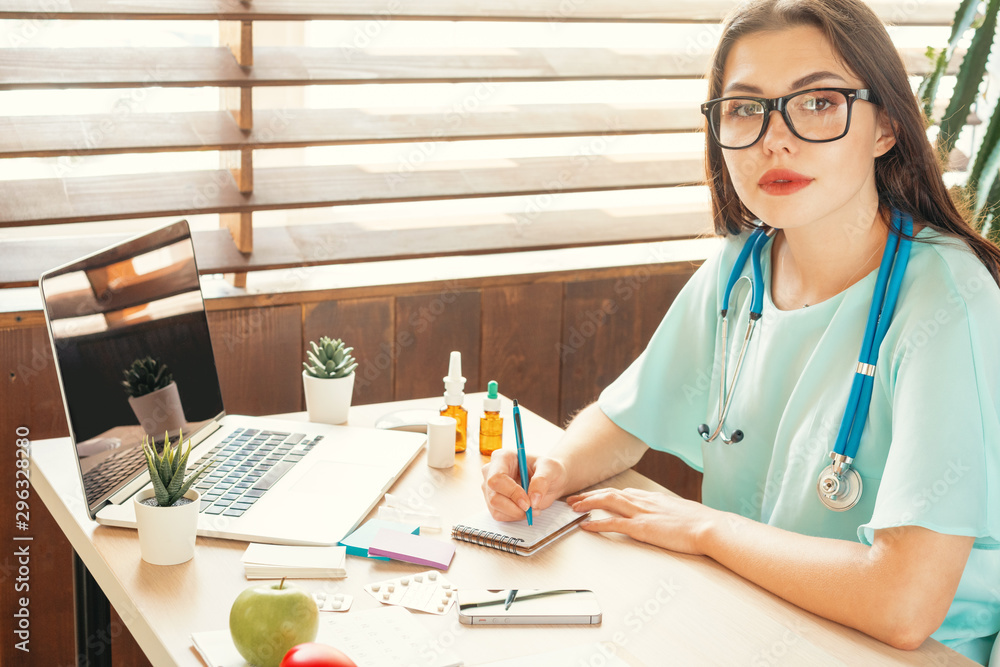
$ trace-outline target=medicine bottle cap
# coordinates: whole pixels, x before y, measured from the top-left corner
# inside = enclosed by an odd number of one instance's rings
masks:
[[[496,412],[500,412],[500,400],[498,394],[498,385],[497,381],[490,381],[488,384],[488,393],[484,401],[483,411]]]
[[[462,405],[464,398],[464,389],[466,378],[462,376],[461,365],[461,351],[452,351],[450,356],[449,371],[449,375],[443,378],[445,388],[444,397],[447,405]]]

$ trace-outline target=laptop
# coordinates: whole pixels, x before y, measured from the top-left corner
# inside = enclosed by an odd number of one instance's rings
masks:
[[[132,496],[150,485],[141,443],[145,435],[162,445],[165,439],[190,438],[189,474],[205,463],[209,464],[194,486],[202,495],[197,534],[208,537],[278,544],[333,545],[354,529],[422,449],[427,436],[411,432],[359,428],[226,414],[224,408],[189,226],[184,220],[122,242],[42,275],[39,283],[71,436],[90,517],[105,526],[136,527]],[[126,368],[149,357],[173,379],[162,389],[137,397],[130,396],[123,384]],[[298,377],[299,369],[287,369]]]

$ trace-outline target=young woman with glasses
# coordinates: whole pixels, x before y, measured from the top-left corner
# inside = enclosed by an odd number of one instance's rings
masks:
[[[741,4],[726,21],[710,70],[706,120],[707,166],[716,232],[726,240],[681,291],[643,354],[572,423],[563,438],[546,455],[528,459],[531,480],[527,494],[518,484],[516,456],[502,449],[484,469],[484,493],[492,515],[501,520],[521,520],[530,503],[537,514],[564,495],[577,510],[608,510],[613,517],[583,523],[585,530],[619,532],[669,550],[706,556],[804,609],[865,632],[897,648],[913,649],[930,636],[986,665],[1000,625],[1000,253],[975,232],[950,198],[904,66],[879,18],[857,0],[760,0]],[[649,447],[676,455],[704,473],[701,504],[668,494],[606,488],[579,492],[633,465]],[[752,297],[738,283],[732,301],[723,303],[732,268],[756,229],[760,228],[761,314],[748,317]],[[848,433],[858,443],[855,455],[837,454],[849,401],[867,411]],[[868,313],[879,289],[898,294],[894,309],[873,321]],[[902,278],[881,280],[883,255],[896,264],[909,247]],[[858,358],[865,340],[875,340],[870,363]],[[745,346],[744,331],[752,320],[756,332]],[[736,362],[743,370],[737,386],[732,377]],[[868,391],[853,399],[855,381]]]

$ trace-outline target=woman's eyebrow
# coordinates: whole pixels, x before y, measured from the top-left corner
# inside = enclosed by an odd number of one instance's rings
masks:
[[[836,79],[842,82],[847,83],[840,75],[827,71],[819,71],[807,75],[793,82],[790,87],[791,90],[796,90],[821,80],[828,79]],[[728,85],[723,92],[724,94],[735,91],[750,92],[748,93],[762,94],[762,91],[758,87],[739,82],[733,82]]]

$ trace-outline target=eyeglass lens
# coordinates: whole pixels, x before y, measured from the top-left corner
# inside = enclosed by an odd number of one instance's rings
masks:
[[[803,139],[821,141],[838,138],[846,132],[848,113],[848,101],[844,94],[834,91],[814,91],[793,96],[787,99],[786,110],[794,131]],[[714,105],[711,114],[711,121],[719,143],[726,147],[737,148],[749,146],[759,138],[766,117],[764,104],[752,98],[727,98]]]

